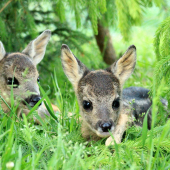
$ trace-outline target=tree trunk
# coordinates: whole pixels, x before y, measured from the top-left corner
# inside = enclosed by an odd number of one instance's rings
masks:
[[[101,53],[103,57],[104,62],[109,65],[111,65],[115,60],[116,62],[116,55],[115,51],[113,47],[111,36],[108,28],[104,28],[100,22],[98,22],[98,35],[95,35],[96,40]]]

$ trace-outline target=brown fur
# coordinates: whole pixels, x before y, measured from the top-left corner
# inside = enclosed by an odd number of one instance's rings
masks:
[[[19,117],[22,111],[23,112],[28,115],[29,110],[25,103],[25,101],[32,107],[37,103],[40,98],[40,94],[38,85],[37,80],[39,76],[36,66],[43,58],[45,53],[46,47],[50,38],[51,34],[50,30],[46,30],[39,36],[34,40],[30,42],[23,52],[6,53],[4,48],[2,42],[0,42],[0,94],[10,107],[11,105],[11,100],[10,102],[11,94],[11,85],[8,84],[9,79],[14,79],[18,82],[18,86],[16,88],[14,85],[13,90],[15,106],[19,103],[20,103],[18,107],[17,114]],[[39,115],[44,118],[44,114],[49,114],[43,105],[41,105],[38,110]],[[4,102],[1,101],[1,105],[5,113],[9,113],[9,109]],[[36,98],[34,97],[38,97],[37,101],[36,100],[33,104],[33,100]]]
[[[132,122],[131,118],[132,114],[131,107],[127,103],[122,100],[122,89],[124,83],[132,73],[134,69],[136,62],[136,50],[135,46],[130,46],[123,56],[109,68],[105,70],[89,71],[84,64],[79,61],[72,53],[66,45],[62,45],[61,59],[64,71],[66,75],[73,85],[75,92],[77,96],[80,108],[80,112],[82,117],[82,126],[81,133],[82,131],[82,136],[88,140],[90,139],[97,140],[103,137],[109,137],[106,142],[106,145],[110,144],[114,140],[110,136],[109,130],[112,133],[115,139],[118,144],[120,142],[123,134],[127,127],[128,122]]]

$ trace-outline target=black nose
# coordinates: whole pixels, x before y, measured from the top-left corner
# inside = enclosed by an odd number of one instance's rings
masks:
[[[109,122],[105,122],[107,123],[103,123],[99,126],[102,128],[103,132],[109,132],[110,129],[111,131],[112,124]]]
[[[42,98],[40,96],[32,96],[30,100],[30,101],[35,107],[36,103]],[[41,102],[39,106],[42,104]]]

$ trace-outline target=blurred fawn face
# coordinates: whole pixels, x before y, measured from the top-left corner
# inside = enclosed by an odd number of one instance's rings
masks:
[[[125,80],[130,76],[134,69],[136,61],[136,49],[134,45],[130,46],[123,56],[116,62],[112,64],[109,68],[105,70],[89,71],[84,64],[79,61],[72,53],[66,44],[62,46],[61,59],[63,68],[66,75],[70,81],[73,85],[76,94],[78,99],[79,105],[84,122],[88,125],[90,129],[94,132],[100,137],[106,137],[110,135],[109,131],[113,131],[117,123],[122,104],[121,99],[121,93]]]
[[[98,136],[103,137],[109,136],[109,131],[113,131],[118,119],[119,113],[121,106],[121,91],[119,81],[112,73],[105,71],[99,70],[101,71],[93,71],[89,72],[86,76],[81,79],[78,85],[77,91],[77,95],[79,103],[81,114],[84,119],[88,125]]]
[[[12,53],[8,54],[5,50],[3,45],[1,41],[0,44],[0,95],[2,95],[3,99],[7,102],[10,107],[11,103],[11,87],[13,88],[13,92],[15,105],[19,104],[19,108],[26,108],[26,102],[31,107],[32,107],[41,99],[38,84],[39,79],[39,75],[36,66],[43,58],[45,53],[46,47],[50,38],[51,34],[50,30],[46,30],[34,40],[29,43],[29,44],[22,53],[16,52],[18,53]]]
[[[0,81],[1,87],[0,87],[2,95],[6,102],[10,105],[11,99],[10,100],[11,94],[11,88],[13,84],[13,92],[15,103],[16,104],[21,101],[20,106],[22,107],[26,106],[26,102],[32,107],[37,103],[30,100],[33,97],[35,101],[35,97],[40,99],[40,95],[39,88],[37,83],[39,80],[39,75],[35,65],[27,55],[20,53],[11,53],[13,54],[6,55],[4,59],[2,60],[0,65],[2,69],[0,71]]]

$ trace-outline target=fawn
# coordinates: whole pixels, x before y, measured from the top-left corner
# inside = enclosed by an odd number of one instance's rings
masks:
[[[123,90],[123,84],[129,77],[132,73],[135,67],[136,61],[136,47],[133,45],[131,45],[120,59],[105,70],[101,70],[91,71],[82,63],[76,58],[67,45],[62,45],[61,52],[61,60],[64,72],[73,86],[77,97],[80,109],[80,113],[82,117],[82,124],[81,128],[82,136],[88,140],[98,140],[104,137],[108,137],[105,144],[106,145],[114,144],[114,140],[109,134],[112,133],[116,143],[120,143],[122,138],[123,134],[127,128],[129,123],[131,124],[133,123],[137,125],[141,126],[143,122],[144,116],[142,113],[147,113],[148,126],[149,130],[151,126],[151,110],[150,108],[152,104],[148,94],[149,90],[141,87],[133,87],[127,88]],[[161,102],[167,105],[166,100]]]
[[[38,84],[39,80],[39,75],[36,66],[43,58],[45,54],[46,47],[48,43],[51,36],[51,31],[47,30],[40,35],[35,39],[29,43],[27,47],[21,52],[6,53],[6,52],[3,45],[1,41],[0,42],[0,94],[2,98],[6,101],[9,106],[11,106],[10,95],[11,97],[11,87],[13,84],[13,88],[14,102],[16,106],[19,102],[19,105],[17,109],[17,116],[19,117],[22,111],[23,112],[28,115],[29,110],[26,104],[27,103],[30,107],[34,107],[35,105],[41,98]],[[38,109],[38,113],[42,118],[45,114],[49,114],[45,108],[40,103],[41,107],[40,105]],[[10,111],[6,104],[5,103],[1,101],[1,106],[5,113],[7,113]]]

